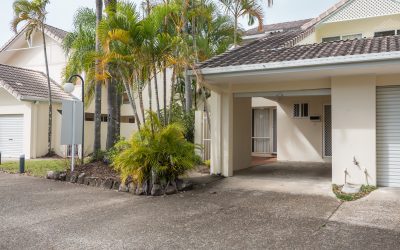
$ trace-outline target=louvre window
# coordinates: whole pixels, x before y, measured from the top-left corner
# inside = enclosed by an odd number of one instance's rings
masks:
[[[353,35],[348,35],[342,36],[342,40],[347,40],[360,39],[362,38],[362,34],[351,34]]]
[[[328,37],[322,38],[322,42],[330,42],[337,41],[341,40],[341,37],[339,36],[335,36],[333,37]]]
[[[396,35],[396,31],[395,30],[391,30],[389,31],[375,32],[374,37],[378,37],[391,36]]]
[[[302,103],[300,104],[294,104],[293,109],[293,116],[296,118],[302,118],[309,117],[309,107],[308,103]]]

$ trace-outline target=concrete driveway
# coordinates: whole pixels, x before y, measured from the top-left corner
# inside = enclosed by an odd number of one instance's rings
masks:
[[[342,203],[329,196],[287,193],[237,188],[227,188],[231,179],[224,179],[194,191],[166,197],[148,198],[94,188],[30,177],[0,173],[0,249],[237,249],[336,249],[340,248],[363,249],[398,249],[400,237],[400,227],[395,227],[399,221],[398,215],[399,209],[394,206],[390,196],[394,194],[399,194],[399,190],[391,190],[392,194],[384,199],[378,194],[356,203]],[[377,215],[380,210],[380,220],[372,224],[366,213],[374,208]],[[364,215],[358,212],[362,208]]]
[[[332,173],[331,164],[327,163],[303,162],[294,163],[294,162],[289,163],[285,162],[274,162],[263,165],[261,165],[235,172],[234,177],[226,179],[224,183],[224,188],[229,189],[240,189],[258,191],[283,192],[293,194],[300,194],[317,195],[333,197],[331,179]]]

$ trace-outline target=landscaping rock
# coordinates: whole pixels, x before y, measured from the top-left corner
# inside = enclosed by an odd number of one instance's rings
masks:
[[[73,183],[77,183],[79,174],[77,173],[72,173],[70,177],[70,182]]]
[[[137,186],[134,182],[130,182],[130,184],[129,182],[127,186],[128,188],[128,192],[135,194],[136,192]]]
[[[60,173],[61,172],[55,171],[48,171],[46,177],[48,179],[56,180],[59,179]]]
[[[161,185],[157,184],[153,184],[152,186],[151,193],[152,196],[159,196],[163,194],[163,189],[162,191]]]
[[[100,178],[96,178],[95,186],[97,187],[101,187],[104,181],[104,180]]]
[[[141,185],[139,185],[137,186],[135,194],[138,195],[144,195],[148,194],[148,185],[146,181],[145,183],[144,183]]]
[[[84,184],[84,182],[86,175],[85,173],[81,173],[81,175],[80,173],[77,179],[77,183],[80,184]]]
[[[85,177],[84,180],[83,184],[85,185],[89,185],[89,180],[90,182],[91,177],[87,176],[89,177]]]
[[[119,190],[119,188],[121,184],[121,182],[116,180],[114,180],[113,187],[114,190]]]
[[[178,191],[188,191],[193,189],[193,184],[187,181],[177,180],[176,183]]]
[[[126,184],[125,186],[125,183],[121,183],[119,186],[118,191],[121,192],[129,192],[129,188]]]
[[[102,187],[105,189],[112,189],[113,185],[113,181],[114,182],[112,178],[109,178],[107,179],[102,183]]]
[[[169,195],[176,194],[177,192],[177,190],[173,185],[169,185],[166,189],[165,194]]]
[[[59,179],[61,181],[66,181],[67,177],[67,173],[66,172],[62,172],[61,174],[60,172]]]
[[[87,178],[88,180],[88,185],[94,187],[97,185],[97,179],[99,178],[93,177],[89,177]]]
[[[348,194],[355,194],[360,192],[361,190],[361,185],[352,184],[346,183],[342,188],[341,192]]]

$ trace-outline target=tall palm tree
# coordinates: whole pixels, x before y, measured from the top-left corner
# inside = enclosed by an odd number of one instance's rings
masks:
[[[97,155],[97,154],[101,149],[101,118],[102,112],[101,108],[102,98],[102,82],[100,79],[96,79],[95,92],[95,100],[94,131],[94,148],[93,152]],[[96,31],[98,27],[102,19],[103,5],[103,0],[96,0]],[[98,33],[96,32],[96,37],[95,42],[96,52],[101,53],[100,41],[99,40]],[[96,75],[101,75],[100,60],[96,59],[95,65],[96,69],[95,71]]]
[[[234,46],[238,46],[238,41],[237,36],[239,28],[238,23],[240,18],[244,16],[248,16],[248,24],[253,25],[257,19],[258,23],[258,27],[260,31],[263,29],[263,13],[262,6],[259,2],[259,0],[219,0],[223,5],[226,13],[232,15],[234,19]],[[272,6],[274,0],[267,0],[267,5]]]
[[[117,124],[117,99],[116,101],[117,95],[117,83],[114,78],[106,79],[107,93],[107,103],[108,111],[107,128],[107,132],[106,149],[108,150],[113,147],[117,140],[116,134]],[[107,18],[112,18],[114,14],[115,16],[117,0],[104,0],[104,4],[107,14]]]
[[[49,3],[49,0],[15,0],[13,4],[14,17],[11,23],[11,26],[14,32],[17,33],[17,29],[20,23],[27,23],[26,30],[26,39],[30,40],[34,31],[41,31],[42,37],[44,55],[46,71],[48,88],[49,109],[48,114],[48,155],[52,155],[52,100],[51,83],[49,74],[49,70],[47,52],[46,44],[45,27],[45,22],[47,13],[46,11],[46,7]]]

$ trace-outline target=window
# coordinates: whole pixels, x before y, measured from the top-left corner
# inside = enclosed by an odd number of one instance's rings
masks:
[[[396,35],[396,31],[394,30],[391,30],[387,31],[375,32],[374,37],[378,37],[391,36]]]
[[[130,104],[129,98],[127,93],[124,93],[123,96],[123,104]]]
[[[362,34],[351,34],[353,35],[348,35],[342,36],[342,40],[347,40],[360,39],[362,38]]]
[[[331,42],[341,40],[341,37],[339,36],[333,36],[335,37],[330,37],[322,38],[322,42]]]
[[[294,104],[293,115],[296,118],[302,118],[309,117],[309,107],[308,103],[304,103],[300,104]]]
[[[123,123],[135,123],[135,119],[134,116],[121,116],[120,120],[122,124]]]
[[[85,121],[94,121],[94,113],[85,113]]]

